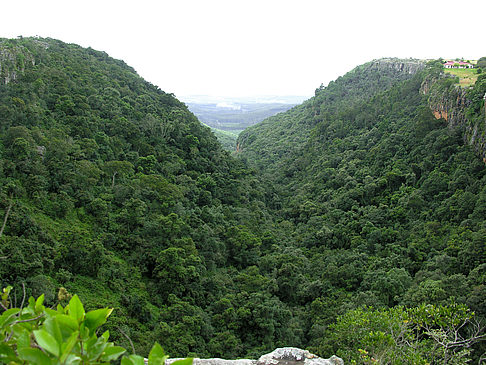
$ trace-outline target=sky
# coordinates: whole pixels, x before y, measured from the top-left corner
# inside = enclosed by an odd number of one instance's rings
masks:
[[[1,3],[0,37],[9,38],[32,36],[48,37],[103,51],[133,67],[144,79],[181,98],[190,95],[230,96],[285,95],[312,96],[316,88],[333,80],[361,64],[381,57],[420,58],[453,58],[476,59],[486,55],[485,38],[486,0],[457,1],[417,0],[401,1],[385,0],[293,0],[140,0],[136,1],[88,0],[79,1],[59,0],[15,0]]]

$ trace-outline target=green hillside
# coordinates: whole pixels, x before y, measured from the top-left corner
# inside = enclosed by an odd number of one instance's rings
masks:
[[[483,350],[476,342],[474,320],[486,318],[485,245],[486,168],[470,147],[464,145],[461,130],[449,129],[433,116],[420,89],[424,78],[439,75],[439,66],[412,60],[378,60],[361,66],[316,91],[316,96],[303,104],[248,129],[239,136],[239,158],[230,157],[213,134],[179,100],[140,78],[132,68],[104,53],[51,39],[27,38],[0,42],[0,286],[13,285],[12,300],[19,304],[24,284],[28,295],[45,294],[45,305],[56,306],[59,287],[78,295],[87,310],[109,306],[115,309],[106,326],[115,342],[130,349],[129,337],[139,354],[146,355],[156,340],[173,356],[252,358],[281,346],[304,347],[326,358],[336,353],[348,362],[372,363],[371,356],[390,364],[465,363],[469,358],[477,360]],[[485,77],[479,76],[469,113],[479,119],[485,114],[477,96],[486,91]],[[454,333],[465,340],[452,347]],[[0,342],[0,364],[4,347]]]
[[[380,93],[401,81],[409,78],[418,70],[424,66],[423,62],[416,60],[381,59],[359,66],[345,75],[332,82],[325,88],[322,84],[316,91],[316,96],[287,112],[271,117],[260,123],[247,129],[240,134],[238,141],[240,147],[245,148],[244,156],[253,159],[253,152],[258,155],[253,161],[267,169],[274,169],[280,165],[284,166],[288,165],[287,159],[293,160],[292,155],[302,148],[314,127],[322,120],[331,118],[343,109],[348,109]]]
[[[269,204],[284,223],[292,226],[292,240],[316,271],[313,290],[321,293],[322,312],[314,312],[314,330],[323,330],[321,339],[310,341],[322,352],[337,353],[350,360],[351,356],[343,350],[346,340],[335,336],[326,337],[329,313],[340,313],[365,304],[376,308],[400,305],[417,306],[423,303],[445,304],[453,300],[466,304],[482,317],[486,315],[484,274],[486,258],[486,227],[484,214],[486,191],[486,170],[483,163],[470,146],[464,146],[461,126],[449,129],[444,120],[435,120],[427,104],[427,98],[419,91],[425,77],[440,77],[441,63],[431,63],[427,68],[392,79],[385,85],[376,83],[384,77],[364,65],[316,92],[316,96],[290,111],[271,118],[243,132],[238,139],[241,157],[260,170],[263,184],[268,187]],[[480,82],[470,96],[474,101],[486,92],[486,78],[480,77]],[[484,120],[484,108],[475,103],[469,112]],[[447,87],[451,84],[446,77],[443,84]],[[293,268],[304,276],[303,269]]]
[[[63,285],[70,293],[77,293],[89,308],[111,306],[115,308],[111,329],[116,339],[128,347],[126,339],[117,328],[130,336],[139,351],[147,351],[156,339],[175,356],[219,354],[246,354],[254,344],[244,342],[237,333],[247,320],[232,325],[232,336],[226,336],[227,325],[216,317],[229,305],[222,298],[239,293],[230,302],[236,308],[263,303],[260,299],[247,300],[239,288],[247,266],[256,264],[267,219],[258,188],[251,187],[253,178],[247,167],[225,152],[209,128],[204,126],[175,98],[140,78],[129,66],[100,52],[50,39],[23,39],[0,41],[2,74],[0,89],[0,216],[5,223],[0,240],[0,285],[14,285],[17,298],[22,295],[21,283],[25,283],[28,294],[39,295],[45,293],[47,305],[55,304],[57,289]],[[245,253],[235,257],[229,253],[245,246]],[[213,343],[217,337],[227,337],[230,344]],[[275,341],[277,334],[271,331],[265,341]]]

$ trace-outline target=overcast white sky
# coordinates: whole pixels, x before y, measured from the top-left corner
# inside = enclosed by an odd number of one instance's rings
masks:
[[[311,96],[321,83],[325,84],[360,64],[380,57],[433,58],[463,57],[467,59],[476,59],[486,55],[486,0],[411,0],[405,1],[353,0],[179,0],[139,1],[86,0],[80,1],[58,0],[15,0],[1,3],[0,37],[33,36],[50,37],[107,52],[112,57],[123,60],[136,69],[140,75],[165,91],[179,96],[199,94],[233,96],[271,95],[300,95]]]

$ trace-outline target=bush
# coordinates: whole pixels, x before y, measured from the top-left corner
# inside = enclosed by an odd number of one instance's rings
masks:
[[[136,354],[126,355],[126,349],[109,342],[109,332],[105,331],[101,336],[97,336],[97,331],[107,320],[113,309],[105,308],[85,312],[83,305],[77,295],[70,297],[69,304],[64,307],[58,303],[56,310],[44,307],[44,294],[36,299],[30,297],[27,307],[13,308],[9,299],[9,295],[12,287],[3,288],[0,305],[4,312],[0,316],[0,364],[18,364],[25,363],[42,365],[67,364],[108,364],[124,355],[121,359],[121,365],[144,365],[144,358]],[[148,357],[148,365],[164,365],[167,358],[161,346],[155,342]],[[69,296],[62,287],[58,294],[58,301],[66,300]],[[179,365],[192,365],[192,359],[185,359],[173,363]]]

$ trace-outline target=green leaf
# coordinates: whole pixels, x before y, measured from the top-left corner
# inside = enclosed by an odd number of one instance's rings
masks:
[[[39,349],[33,348],[25,348],[21,349],[18,349],[19,356],[21,360],[27,361],[28,364],[41,365],[51,365],[52,363],[51,359]]]
[[[35,314],[35,300],[31,295],[28,300],[29,305],[24,310],[25,313],[28,313]]]
[[[153,346],[149,354],[148,363],[150,365],[163,365],[165,364],[165,360],[169,357],[165,355],[165,354],[162,347],[156,341]]]
[[[83,305],[77,295],[74,295],[71,299],[69,303],[69,316],[73,318],[79,323],[81,322],[84,317],[85,313]]]
[[[70,330],[71,333],[78,330],[79,329],[79,325],[76,319],[64,314],[60,314],[56,316],[56,320],[57,320],[60,326],[62,331],[69,330]]]
[[[193,361],[193,358],[185,358],[187,359],[183,359],[175,361],[170,365],[192,365]]]
[[[80,327],[80,335],[79,335],[81,340],[84,341],[88,341],[90,338],[89,330],[85,325],[83,322]]]
[[[15,321],[16,319],[14,316],[21,310],[17,308],[13,308],[6,310],[0,317],[0,328],[3,328],[9,325]]]
[[[51,353],[57,357],[59,356],[60,348],[59,344],[52,335],[47,332],[46,330],[43,329],[39,330],[33,331],[35,337],[40,347]]]
[[[104,339],[105,338],[106,341],[108,341],[110,335],[109,330],[107,330],[101,335]]]
[[[93,332],[100,326],[105,323],[109,315],[112,313],[113,309],[105,308],[101,309],[99,309],[91,311],[86,314],[85,324],[89,329],[91,333],[95,333]]]
[[[90,341],[92,342],[88,345],[86,347],[88,355],[88,359],[91,361],[94,361],[98,359],[106,348],[107,344],[104,338],[102,337],[96,338],[95,334],[92,338],[96,341]]]
[[[26,329],[21,327],[17,329],[16,328],[17,336],[16,334],[17,342],[16,340],[17,347],[18,349],[22,348],[26,348],[30,347],[30,332]]]
[[[119,346],[106,347],[101,357],[101,361],[110,361],[118,359],[122,354],[126,352],[127,351],[123,348]]]
[[[72,334],[69,338],[62,346],[62,354],[60,360],[61,363],[64,363],[66,360],[77,341],[79,332],[75,331],[77,332],[72,333]]]
[[[46,320],[43,324],[43,329],[44,329],[55,339],[58,344],[62,344],[63,342],[63,337],[61,333],[60,327],[56,319],[51,317]]]
[[[16,359],[16,355],[12,348],[5,343],[0,343],[0,363],[8,363],[11,361],[15,361]]]
[[[66,359],[64,363],[64,365],[74,365],[81,364],[82,359],[74,354],[69,354],[69,355]]]
[[[43,301],[44,303],[44,294],[42,294],[35,302],[35,312],[38,313],[44,310]]]
[[[145,365],[143,357],[136,355],[130,355],[130,356],[122,358],[121,365]]]

